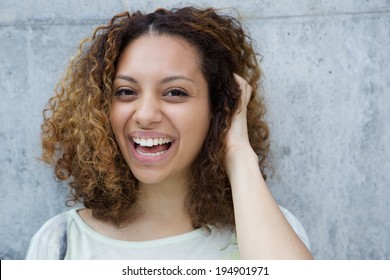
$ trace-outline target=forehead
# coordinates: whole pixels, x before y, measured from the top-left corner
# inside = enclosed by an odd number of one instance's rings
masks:
[[[199,70],[201,65],[200,61],[200,57],[196,48],[183,38],[166,35],[154,35],[148,34],[142,36],[131,42],[124,49],[119,58],[117,70],[124,68],[135,67],[149,67],[152,69],[159,67],[169,68],[172,67],[183,70],[185,69],[192,70]]]

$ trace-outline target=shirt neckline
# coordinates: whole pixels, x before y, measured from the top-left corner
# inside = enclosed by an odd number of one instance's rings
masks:
[[[87,234],[92,238],[101,242],[111,245],[121,247],[141,248],[148,247],[152,247],[166,245],[176,243],[183,242],[201,237],[205,237],[206,235],[205,231],[201,228],[199,228],[189,232],[173,236],[150,240],[142,241],[130,241],[115,239],[104,235],[96,231],[89,226],[79,215],[77,211],[84,208],[77,208],[69,211],[69,214],[81,231]]]

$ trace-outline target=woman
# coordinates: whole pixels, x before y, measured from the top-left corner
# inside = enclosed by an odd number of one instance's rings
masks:
[[[108,25],[97,28],[92,38],[82,43],[79,52],[69,65],[66,75],[57,88],[55,97],[50,100],[42,127],[43,161],[54,165],[56,177],[60,180],[68,180],[72,191],[72,200],[83,202],[85,208],[68,211],[53,218],[44,225],[32,240],[27,258],[60,259],[184,259],[227,259],[232,258],[253,259],[287,259],[312,257],[301,238],[305,241],[305,231],[290,213],[277,205],[265,183],[265,162],[269,147],[267,126],[263,118],[265,106],[256,94],[260,72],[251,43],[241,26],[234,18],[217,14],[214,9],[198,9],[188,7],[169,11],[160,9],[150,14],[136,13],[132,15],[125,13],[115,16]]]

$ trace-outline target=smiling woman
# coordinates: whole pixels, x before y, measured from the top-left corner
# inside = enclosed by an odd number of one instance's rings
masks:
[[[45,112],[42,128],[43,161],[53,165],[57,179],[70,182],[72,201],[82,202],[86,207],[68,211],[49,220],[32,239],[27,259],[165,259],[294,258],[311,258],[305,231],[293,215],[276,204],[265,183],[266,160],[269,147],[267,125],[264,120],[265,107],[258,91],[260,71],[250,40],[237,20],[229,16],[219,15],[216,10],[187,8],[169,10],[161,9],[149,14],[135,13],[123,13],[114,17],[109,25],[98,27],[91,38],[82,43],[78,55],[70,63],[65,77],[60,82]]]

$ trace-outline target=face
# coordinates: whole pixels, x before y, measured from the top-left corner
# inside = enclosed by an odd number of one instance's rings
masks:
[[[114,85],[114,94],[110,114],[111,124],[122,154],[133,174],[142,184],[156,184],[186,178],[190,172],[189,168],[197,156],[207,135],[210,121],[210,110],[207,83],[200,69],[200,59],[195,48],[190,45],[185,41],[177,38],[159,35],[144,35],[128,45],[122,53],[119,59]]]

